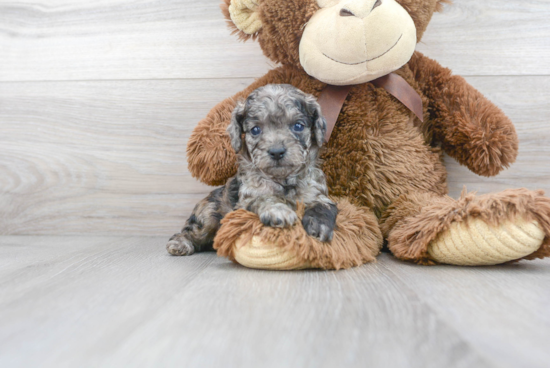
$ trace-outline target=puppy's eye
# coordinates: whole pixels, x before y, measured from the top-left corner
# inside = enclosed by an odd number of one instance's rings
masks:
[[[261,128],[257,126],[254,127],[250,130],[251,134],[255,136],[260,134],[261,132]]]
[[[304,130],[305,126],[305,125],[300,123],[296,123],[292,126],[292,130],[297,131],[295,132],[300,132]]]

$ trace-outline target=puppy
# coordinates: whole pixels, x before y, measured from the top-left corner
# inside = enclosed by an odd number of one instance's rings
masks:
[[[238,102],[227,130],[231,140],[231,145],[237,153],[239,165],[237,175],[229,179],[226,185],[213,191],[195,207],[181,232],[172,236],[167,245],[168,252],[173,255],[190,255],[198,251],[213,250],[213,240],[224,216],[231,211],[242,208],[257,214],[263,224],[273,227],[289,227],[297,223],[296,202],[302,202],[306,209],[301,223],[308,234],[324,242],[332,240],[337,213],[336,205],[329,199],[325,177],[319,166],[318,152],[324,141],[326,123],[315,97],[306,94],[290,85],[267,85],[252,92],[245,101]]]

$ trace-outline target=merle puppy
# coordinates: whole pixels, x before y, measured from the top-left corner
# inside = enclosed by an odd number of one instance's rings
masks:
[[[324,242],[332,239],[337,213],[336,205],[327,197],[326,179],[319,165],[318,154],[324,140],[326,124],[315,98],[289,85],[267,85],[252,92],[246,100],[238,102],[227,130],[231,139],[231,143],[238,155],[239,165],[237,175],[229,179],[226,185],[213,191],[196,206],[181,232],[172,236],[167,245],[168,252],[174,255],[190,255],[198,251],[212,250],[213,240],[224,216],[231,211],[242,208],[257,214],[264,225],[275,227],[291,227],[298,219],[295,211],[297,202],[303,202],[306,210],[302,220],[302,225],[308,234]]]

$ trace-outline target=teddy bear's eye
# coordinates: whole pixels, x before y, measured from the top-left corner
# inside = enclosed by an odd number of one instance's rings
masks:
[[[256,127],[253,127],[250,131],[252,135],[256,136],[260,134],[261,132],[261,128],[258,126],[254,126]]]
[[[300,132],[304,130],[305,126],[304,124],[300,123],[296,123],[292,126],[292,130],[298,132]]]

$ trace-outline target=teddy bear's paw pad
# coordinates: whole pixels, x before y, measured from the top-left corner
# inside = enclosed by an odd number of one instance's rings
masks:
[[[545,237],[545,233],[537,221],[530,221],[520,218],[513,221],[506,221],[497,226],[490,225],[480,218],[470,218],[465,221],[452,223],[450,228],[440,234],[428,247],[428,254],[438,262],[448,264],[470,266],[495,265],[519,259],[529,255],[538,250],[542,244]]]
[[[281,270],[296,270],[300,269],[311,268],[311,265],[301,260],[292,252],[283,250],[275,245],[264,242],[257,236],[253,236],[251,240],[246,243],[240,239],[236,241],[234,252],[234,257],[237,262],[245,267],[258,269]]]

